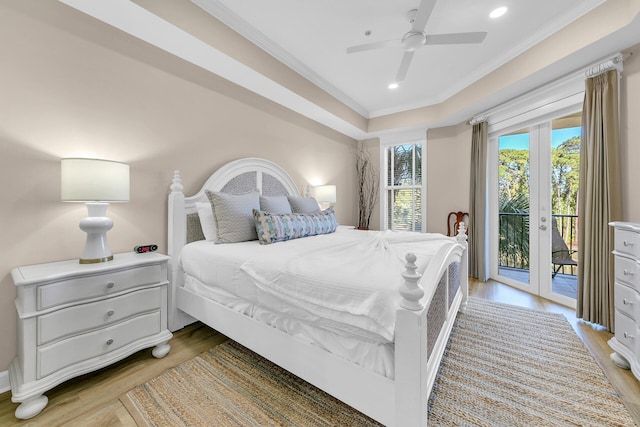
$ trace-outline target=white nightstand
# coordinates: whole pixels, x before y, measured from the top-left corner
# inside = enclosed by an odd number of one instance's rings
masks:
[[[640,223],[612,222],[610,226],[615,227],[614,256],[615,282],[614,286],[615,310],[615,336],[607,343],[615,351],[610,355],[615,364],[624,369],[630,369],[636,378],[640,380],[640,340],[638,340],[638,328],[640,324]]]
[[[66,380],[111,364],[139,350],[155,346],[152,355],[157,358],[163,357],[171,350],[168,341],[173,335],[167,330],[167,270],[168,256],[156,253],[137,254],[133,253],[115,254],[113,261],[95,264],[80,264],[75,260],[19,267],[12,270],[12,277],[17,289],[16,307],[18,314],[18,343],[17,355],[10,367],[9,371],[13,402],[21,402],[15,413],[17,418],[25,419],[35,416],[47,405],[48,399],[43,393]]]

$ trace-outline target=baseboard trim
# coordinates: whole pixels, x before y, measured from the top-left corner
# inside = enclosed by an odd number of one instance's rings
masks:
[[[0,372],[0,393],[2,393],[6,392],[10,390],[9,373],[7,369],[6,371],[4,371]]]

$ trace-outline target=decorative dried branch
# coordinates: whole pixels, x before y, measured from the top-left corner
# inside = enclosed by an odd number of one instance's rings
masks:
[[[363,142],[358,142],[358,148],[356,162],[356,170],[358,182],[359,196],[359,209],[358,228],[363,229],[368,229],[373,211],[377,203],[379,195],[379,174],[377,168],[371,161],[368,153],[364,147]]]

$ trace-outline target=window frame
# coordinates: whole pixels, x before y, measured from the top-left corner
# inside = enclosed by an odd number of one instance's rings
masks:
[[[427,145],[425,139],[412,138],[404,141],[400,140],[384,142],[380,144],[380,168],[381,172],[380,199],[380,230],[393,230],[389,226],[390,221],[388,208],[389,204],[389,197],[392,193],[392,190],[419,190],[421,195],[420,217],[422,228],[419,232],[426,233],[427,227],[427,185],[426,163]],[[393,164],[389,165],[390,160],[389,153],[393,151],[388,148],[403,145],[421,146],[422,153],[421,160],[421,184],[415,184],[415,175],[417,168],[413,167],[412,185],[390,185],[389,173],[394,174]],[[415,167],[416,155],[415,147],[412,150],[412,158]],[[415,207],[415,191],[412,194],[412,206]],[[415,220],[411,227],[414,232]]]

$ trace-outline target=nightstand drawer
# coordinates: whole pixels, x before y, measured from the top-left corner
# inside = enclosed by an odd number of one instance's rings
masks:
[[[135,315],[156,310],[160,310],[163,305],[162,297],[163,293],[160,287],[135,291],[122,295],[91,303],[73,306],[38,317],[37,323],[38,339],[37,344],[41,345],[68,336],[74,335],[119,322]]]
[[[615,336],[618,341],[622,344],[635,352],[635,343],[637,340],[636,333],[637,335],[637,329],[634,320],[619,311],[616,311],[615,316],[616,325],[615,328]]]
[[[38,309],[40,310],[68,303],[104,296],[143,285],[157,283],[166,280],[166,272],[163,276],[163,270],[161,265],[150,265],[103,274],[90,275],[73,278],[58,282],[37,286]]]
[[[615,283],[615,307],[628,316],[635,320],[640,320],[640,316],[638,316],[638,310],[640,310],[639,303],[640,305],[640,294],[633,289],[625,285],[619,283]]]
[[[623,253],[636,258],[640,258],[640,233],[635,232],[627,230],[616,228],[615,231],[615,248],[616,252]]]
[[[53,344],[37,348],[37,359],[38,363],[37,374],[38,379],[42,378],[66,367],[103,355],[132,343],[141,338],[159,333],[162,329],[160,310],[136,317],[104,329],[99,330],[63,340]]]
[[[640,267],[635,260],[622,256],[616,255],[614,260],[615,264],[615,275],[616,281],[627,283],[635,289],[640,291]]]

